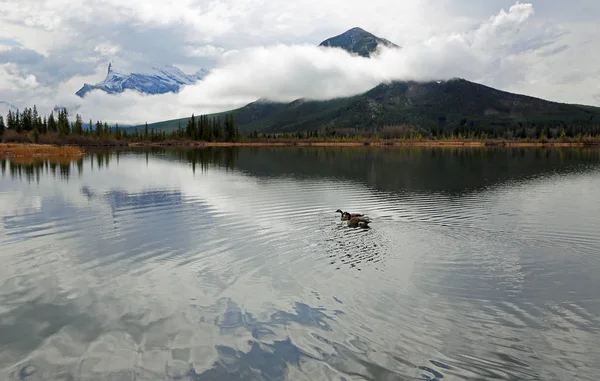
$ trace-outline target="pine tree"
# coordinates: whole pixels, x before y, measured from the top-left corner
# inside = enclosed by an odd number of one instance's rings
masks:
[[[193,113],[190,119],[189,118],[186,128],[186,137],[189,139],[193,139],[195,132],[194,133],[195,125],[194,127],[195,120],[194,115]]]
[[[191,139],[195,139],[197,136],[197,130],[196,119],[193,113],[189,122],[190,124],[190,129],[191,135],[189,136]]]
[[[98,119],[95,125],[95,134],[98,138],[99,137],[102,135],[102,124]]]
[[[48,126],[46,116],[44,116],[41,124],[42,134],[46,134],[48,131]]]
[[[21,133],[22,131],[22,127],[19,116],[19,110],[17,109],[14,116],[14,121],[15,129],[17,133]]]
[[[31,121],[30,115],[27,107],[26,106],[20,116],[20,120],[21,128],[22,131],[28,131],[32,130]]]
[[[57,128],[60,135],[67,135],[70,133],[70,129],[68,117],[68,111],[64,108],[60,110],[59,109],[58,116]]]
[[[56,120],[55,120],[53,112],[52,111],[48,119],[48,131],[53,132],[57,132],[57,127]]]
[[[6,128],[3,117],[0,114],[0,139],[1,139],[3,135]]]
[[[83,133],[83,126],[82,117],[78,114],[76,114],[76,121],[74,125],[73,126],[73,134],[80,135]]]
[[[224,133],[226,141],[232,141],[237,138],[235,137],[237,136],[236,129],[233,122],[233,115],[231,114],[227,114],[225,115],[224,128]]]
[[[38,131],[41,130],[41,126],[39,124],[39,116],[36,105],[34,105],[33,108],[33,110],[31,114],[32,120],[32,125],[33,129],[38,129]]]
[[[7,116],[6,125],[7,129],[15,130],[14,121],[14,116],[12,112],[13,111],[9,109]]]
[[[215,117],[213,120],[212,124],[213,138],[215,141],[219,140],[221,137],[221,126],[220,119]]]
[[[146,121],[145,123],[144,138],[144,140],[148,139],[148,125]]]

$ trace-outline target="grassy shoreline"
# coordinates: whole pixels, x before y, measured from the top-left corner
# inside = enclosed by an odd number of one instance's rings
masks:
[[[176,141],[154,142],[135,142],[129,143],[128,147],[170,147],[174,146],[189,147],[285,147],[291,146],[310,147],[355,147],[362,146],[385,147],[600,147],[600,141],[523,141],[467,140],[349,140],[299,140],[272,140],[229,142]]]
[[[55,157],[75,157],[83,155],[85,152],[81,147],[70,145],[38,144],[32,143],[0,143],[0,157],[19,158]]]
[[[268,140],[225,142],[212,142],[181,140],[170,140],[162,142],[139,141],[135,142],[120,141],[116,144],[101,144],[78,143],[61,144],[57,142],[46,144],[28,143],[0,143],[0,157],[36,157],[67,156],[74,157],[83,155],[85,151],[83,147],[91,148],[97,146],[108,148],[112,147],[119,148],[168,147],[196,148],[211,147],[363,147],[367,146],[376,147],[436,147],[509,148],[532,147],[577,147],[600,148],[600,140],[559,141],[555,140],[545,141],[539,140],[517,141],[493,140],[365,140],[314,140],[293,139],[289,140]]]

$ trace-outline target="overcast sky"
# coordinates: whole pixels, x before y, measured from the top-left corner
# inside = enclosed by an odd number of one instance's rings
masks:
[[[296,0],[292,2],[276,0],[129,0],[82,0],[78,2],[63,0],[0,0],[0,101],[7,101],[21,108],[36,103],[45,113],[55,105],[64,105],[89,118],[125,123],[143,123],[239,107],[258,98],[286,101],[302,97],[319,99],[356,94],[367,90],[381,81],[399,79],[440,79],[460,77],[502,89],[557,101],[600,105],[600,54],[596,24],[600,17],[600,0],[541,0],[519,3],[501,0],[379,0],[361,1],[335,0]],[[189,74],[203,67],[214,69],[203,83],[185,88],[178,94],[144,96],[131,92],[114,96],[95,91],[82,100],[73,94],[85,83],[96,83],[105,77],[109,60],[117,68],[131,69],[146,63],[174,64]],[[402,46],[401,51],[385,51],[370,60],[351,56],[345,53],[316,47],[321,41],[357,25]]]

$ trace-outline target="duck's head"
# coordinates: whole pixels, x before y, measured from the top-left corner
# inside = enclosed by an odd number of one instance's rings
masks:
[[[342,210],[338,209],[334,212],[336,213],[340,213],[343,214]]]

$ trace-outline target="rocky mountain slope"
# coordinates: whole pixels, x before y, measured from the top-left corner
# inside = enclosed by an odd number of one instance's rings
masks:
[[[379,45],[395,48],[399,48],[399,46],[383,38],[374,35],[358,27],[355,27],[339,35],[332,37],[321,42],[319,46],[341,48],[351,53],[357,54],[364,57],[370,57],[371,54],[374,53]]]
[[[190,75],[185,74],[178,68],[172,65],[153,66],[146,69],[133,72],[120,71],[114,68],[109,64],[106,78],[102,81],[94,85],[86,84],[75,94],[83,98],[86,93],[95,89],[99,89],[110,94],[120,93],[128,89],[135,90],[147,94],[160,94],[170,92],[177,92],[184,85],[193,84],[202,79],[208,74],[208,70],[204,69],[194,74]]]

